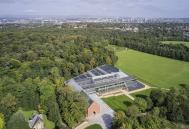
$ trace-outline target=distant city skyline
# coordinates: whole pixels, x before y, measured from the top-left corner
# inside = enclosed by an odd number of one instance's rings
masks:
[[[37,15],[46,16],[78,16],[101,17],[141,17],[154,18],[158,17],[169,18],[189,18],[189,0],[0,0],[0,16],[20,16],[24,15],[25,16],[29,15],[28,16],[32,15],[33,16]]]

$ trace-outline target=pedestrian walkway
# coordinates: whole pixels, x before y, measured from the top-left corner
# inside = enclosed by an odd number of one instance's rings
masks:
[[[114,115],[114,111],[98,96],[95,94],[89,94],[90,99],[91,99],[100,105],[100,113],[95,115],[95,116],[90,117],[86,118],[86,121],[81,124],[74,129],[83,129],[89,126],[94,124],[98,124],[102,126],[101,127],[104,129],[110,129],[112,125],[112,120]]]

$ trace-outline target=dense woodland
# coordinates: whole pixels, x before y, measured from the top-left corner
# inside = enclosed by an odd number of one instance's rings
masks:
[[[0,114],[0,129],[26,129],[27,122],[24,119],[24,114],[19,110],[26,111],[35,110],[47,116],[47,119],[55,123],[55,128],[61,129],[74,127],[84,119],[85,115],[85,110],[88,105],[85,97],[80,93],[76,92],[68,86],[64,84],[65,81],[90,69],[103,64],[116,64],[117,58],[113,52],[106,47],[110,44],[113,44],[123,46],[145,52],[176,59],[189,61],[189,48],[183,45],[171,45],[161,44],[160,41],[165,40],[182,40],[182,31],[162,31],[159,26],[149,25],[150,31],[144,31],[138,33],[104,29],[105,24],[88,24],[88,27],[83,29],[74,29],[70,26],[65,24],[58,28],[56,26],[30,27],[26,28],[11,26],[5,26],[0,29]],[[127,114],[130,112],[118,112],[115,118],[114,128],[134,128],[155,129],[164,128],[163,125],[159,127],[163,120],[185,123],[189,122],[187,114],[189,108],[188,101],[188,87],[182,87],[181,90],[167,93],[161,92],[152,92],[150,98],[145,99],[137,98],[139,99],[129,110],[133,113]],[[143,28],[147,26],[146,24],[142,25],[136,25],[140,28]],[[144,123],[148,123],[149,127],[146,127]],[[115,26],[113,23],[107,26]],[[116,26],[122,26],[122,24],[116,24]],[[153,123],[158,121],[157,125]],[[163,24],[162,27],[167,26]],[[172,27],[176,25],[171,25]]]
[[[189,87],[185,85],[181,85],[181,86],[177,88],[173,88],[169,91],[156,90],[152,90],[150,96],[138,96],[135,100],[133,104],[127,108],[125,112],[121,111],[117,112],[114,118],[114,127],[112,128],[121,129],[179,129],[178,124],[179,123],[189,124],[189,115],[188,117],[189,111]]]
[[[34,110],[47,115],[48,119],[54,122],[58,128],[64,128],[65,124],[69,127],[73,127],[85,117],[85,110],[87,106],[87,102],[83,95],[74,91],[67,86],[64,85],[64,81],[71,78],[92,68],[106,63],[109,64],[114,64],[117,59],[113,52],[106,49],[104,44],[95,43],[90,41],[90,39],[80,36],[61,35],[47,30],[42,32],[28,31],[22,31],[4,32],[0,33],[0,72],[0,110],[1,114],[0,116],[5,126],[9,129],[26,129],[20,124],[12,123],[16,116],[12,118],[13,113],[19,109],[26,110]],[[17,122],[22,122],[21,117],[17,117]]]

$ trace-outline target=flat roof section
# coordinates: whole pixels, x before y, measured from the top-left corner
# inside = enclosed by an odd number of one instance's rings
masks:
[[[101,69],[108,73],[120,72],[119,71],[119,69],[110,65],[103,65],[99,67]]]
[[[101,88],[106,87],[107,89],[115,86],[115,88],[120,88],[119,85],[121,84],[123,88],[126,87],[130,91],[137,89],[143,88],[145,86],[139,82],[134,78],[126,74],[117,68],[113,66],[109,65],[103,65],[96,68],[86,72],[70,80],[76,87],[81,87],[76,89],[82,90],[81,89],[87,92],[90,91],[89,93],[93,93],[98,92],[97,89]]]

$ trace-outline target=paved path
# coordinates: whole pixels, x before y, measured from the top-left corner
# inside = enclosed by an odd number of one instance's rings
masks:
[[[127,94],[123,94],[125,95],[131,99],[132,100],[136,99],[132,96],[130,94],[126,93]]]
[[[114,115],[114,111],[98,96],[95,94],[91,94],[89,95],[91,99],[100,105],[100,111],[101,113],[94,115],[96,116],[88,117],[86,121],[81,124],[77,127],[74,129],[83,129],[90,125],[94,124],[98,124],[102,126],[101,127],[104,129],[110,129],[110,128],[112,124],[112,119]]]

